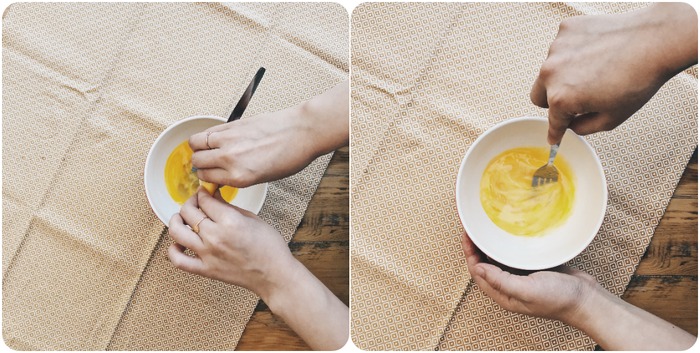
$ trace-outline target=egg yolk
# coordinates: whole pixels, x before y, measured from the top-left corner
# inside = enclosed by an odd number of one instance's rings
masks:
[[[179,204],[184,204],[185,201],[195,193],[200,185],[200,181],[196,173],[192,171],[191,159],[193,152],[187,140],[177,146],[170,154],[166,162],[164,173],[164,178],[168,192],[173,200]],[[224,186],[219,189],[222,197],[227,202],[231,202],[236,196],[238,189],[230,186]]]
[[[545,164],[549,156],[549,148],[527,147],[509,149],[495,157],[487,166],[482,177],[480,185],[480,199],[484,210],[488,216],[497,226],[513,235],[530,236],[542,235],[548,230],[559,226],[569,217],[573,204],[575,192],[573,174],[570,167],[561,156],[557,156],[554,163],[559,172],[558,181],[535,187],[531,186],[533,176],[536,170]]]

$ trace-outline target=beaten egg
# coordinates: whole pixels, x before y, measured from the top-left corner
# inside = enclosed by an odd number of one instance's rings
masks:
[[[191,159],[193,152],[187,140],[180,144],[172,151],[167,160],[165,165],[164,176],[166,187],[172,199],[179,204],[184,204],[185,201],[195,193],[200,185],[200,181],[196,173],[192,171]],[[221,197],[226,201],[230,203],[236,196],[238,189],[230,186],[224,186],[220,188]]]
[[[497,226],[511,234],[523,236],[532,236],[543,235],[546,231],[561,225],[570,215],[573,205],[575,189],[573,175],[570,167],[561,156],[557,156],[554,163],[559,172],[559,178],[557,182],[535,187],[531,186],[533,176],[536,170],[545,164],[549,156],[549,148],[527,147],[521,147],[508,150],[498,155],[489,162],[483,174],[480,185],[480,198],[482,206],[487,215]]]

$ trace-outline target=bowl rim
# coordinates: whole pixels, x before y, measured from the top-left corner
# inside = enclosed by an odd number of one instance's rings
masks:
[[[217,120],[225,124],[227,120],[223,117],[215,115],[193,115],[174,122],[161,132],[151,145],[144,164],[144,174],[143,181],[147,199],[149,203],[151,210],[162,223],[166,226],[168,226],[168,222],[160,218],[160,215],[155,210],[155,206],[153,198],[147,184],[148,176],[148,167],[153,157],[153,150],[158,143],[166,136],[169,131],[189,121],[203,119]],[[257,210],[248,210],[258,215],[264,204],[269,190],[269,183],[265,182],[264,185],[264,198]]]
[[[513,268],[525,270],[542,270],[552,268],[564,264],[579,255],[588,247],[600,230],[605,217],[607,213],[608,191],[607,182],[600,158],[596,152],[583,136],[578,135],[569,129],[564,133],[579,139],[594,158],[596,166],[595,171],[602,183],[602,211],[596,221],[595,226],[596,231],[591,233],[584,241],[569,254],[561,257],[561,260],[552,261],[540,266],[530,266],[519,264],[514,264],[507,259],[504,259],[493,253],[488,249],[484,249],[480,241],[471,235],[470,227],[467,220],[459,200],[461,195],[464,191],[460,191],[460,180],[462,180],[466,167],[466,163],[477,144],[495,131],[506,125],[514,124],[526,121],[536,121],[538,122],[547,121],[547,118],[528,116],[523,116],[504,120],[494,125],[478,136],[476,140],[470,145],[461,162],[455,183],[455,199],[457,211],[461,223],[464,230],[476,247],[487,256],[500,264]]]

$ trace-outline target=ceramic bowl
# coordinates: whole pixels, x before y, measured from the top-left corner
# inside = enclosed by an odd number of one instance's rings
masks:
[[[180,120],[167,128],[157,137],[147,156],[144,173],[144,180],[147,197],[151,207],[160,220],[167,225],[173,214],[179,212],[181,206],[172,199],[167,190],[164,177],[165,164],[167,159],[174,148],[194,134],[205,130],[209,128],[227,122],[223,117],[213,116],[194,116]],[[266,197],[268,184],[264,183],[245,188],[241,188],[231,203],[232,204],[257,214],[261,209]]]
[[[563,264],[581,253],[595,237],[603,221],[607,204],[607,186],[601,163],[595,152],[585,139],[568,130],[562,140],[557,158],[564,158],[571,167],[575,185],[574,204],[569,216],[561,226],[548,230],[540,236],[519,236],[510,234],[494,224],[483,209],[480,199],[480,180],[487,165],[495,156],[509,149],[520,147],[546,146],[548,123],[545,118],[523,117],[505,121],[494,126],[477,138],[468,150],[461,163],[456,182],[456,198],[458,213],[463,226],[473,242],[482,252],[493,260],[509,267],[526,270],[538,270],[550,268]]]

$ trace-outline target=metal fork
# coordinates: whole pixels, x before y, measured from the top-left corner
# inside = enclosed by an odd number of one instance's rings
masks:
[[[536,170],[533,177],[532,182],[532,187],[534,187],[558,181],[558,171],[553,163],[558,151],[559,143],[551,145],[549,159],[547,164],[543,166]]]

